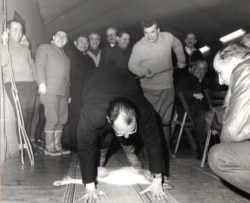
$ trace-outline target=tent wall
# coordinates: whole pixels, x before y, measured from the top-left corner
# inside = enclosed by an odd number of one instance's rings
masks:
[[[48,38],[47,30],[40,15],[40,11],[38,5],[35,0],[7,0],[7,20],[10,20],[14,18],[14,15],[15,11],[22,17],[25,22],[25,26],[26,34],[30,40],[32,45],[32,52],[34,52],[39,44],[43,42],[47,42]]]

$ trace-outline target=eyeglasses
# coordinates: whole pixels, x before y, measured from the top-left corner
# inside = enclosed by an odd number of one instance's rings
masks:
[[[115,33],[110,33],[112,34],[107,34],[107,37],[116,37],[118,35]]]
[[[115,132],[116,136],[120,137],[129,135],[133,134],[137,132],[137,124],[135,124],[135,127],[132,131],[128,132],[119,132],[115,130],[117,129],[115,129],[113,125],[113,128]]]

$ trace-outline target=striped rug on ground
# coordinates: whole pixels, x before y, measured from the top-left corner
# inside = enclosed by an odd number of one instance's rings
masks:
[[[164,190],[167,195],[165,199],[160,201],[158,200],[153,200],[150,193],[145,194],[141,195],[140,192],[144,190],[148,185],[134,184],[136,185],[122,186],[112,185],[104,183],[98,183],[98,189],[103,191],[107,193],[108,197],[104,198],[101,198],[101,203],[108,203],[112,202],[117,203],[131,203],[155,203],[153,202],[162,203],[179,203],[167,190]],[[74,203],[79,202],[79,198],[83,195],[85,191],[85,187],[82,185],[77,185],[71,184],[65,186],[65,189],[63,203]],[[114,167],[123,167],[127,164],[122,160],[126,159],[124,155],[118,152],[112,155],[107,164],[107,167],[111,168]],[[81,178],[79,163],[78,158],[76,153],[72,157],[72,161],[67,175],[73,178]]]
[[[74,199],[75,187],[77,186],[74,184],[68,184],[70,185],[66,185],[66,186],[63,199],[63,203],[72,203]],[[77,167],[78,163],[78,159],[77,154],[73,154],[72,159],[68,173],[68,177],[69,176],[73,178],[76,178]]]

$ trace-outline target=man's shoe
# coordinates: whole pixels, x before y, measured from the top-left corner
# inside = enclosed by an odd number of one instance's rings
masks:
[[[67,155],[71,154],[71,150],[67,150],[61,149],[56,151],[59,153],[61,153],[61,155]]]
[[[60,156],[63,154],[61,153],[56,151],[45,149],[44,150],[44,155],[56,157],[54,156]]]
[[[35,140],[37,141],[32,142],[33,147],[36,149],[40,150],[44,150],[45,146],[45,145],[44,141],[40,140]]]
[[[170,185],[170,181],[169,181],[167,176],[163,175],[162,185],[164,189],[166,189],[170,190],[174,189],[174,187],[171,183]]]

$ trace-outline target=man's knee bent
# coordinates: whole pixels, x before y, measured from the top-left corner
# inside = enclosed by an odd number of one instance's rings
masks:
[[[223,158],[220,156],[220,152],[221,150],[219,144],[216,144],[218,145],[214,145],[209,151],[208,156],[208,162],[211,169],[216,170],[219,164],[219,159]]]

